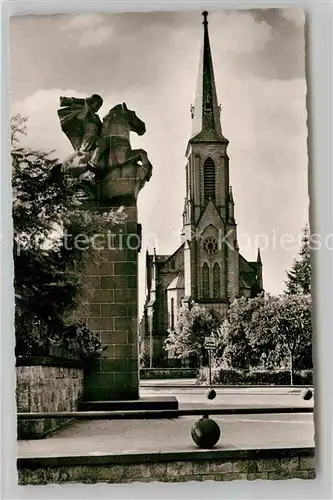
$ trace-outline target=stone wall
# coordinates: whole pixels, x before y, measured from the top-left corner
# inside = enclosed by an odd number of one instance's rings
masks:
[[[151,482],[155,481],[170,482],[202,481],[211,480],[219,481],[240,480],[251,480],[307,479],[314,479],[316,475],[315,470],[314,448],[302,448],[304,449],[248,450],[224,450],[172,453],[103,456],[18,459],[18,464],[19,485],[75,482],[73,483],[92,483],[105,482],[110,483]]]
[[[49,358],[25,360],[25,363],[16,367],[16,375],[17,379],[16,388],[16,400],[18,413],[39,412],[76,411],[78,408],[78,404],[83,394],[83,370],[78,363],[59,360],[53,360]],[[22,420],[18,421],[18,439],[33,439],[42,438],[68,423],[69,419],[43,419],[34,421]],[[34,364],[28,365],[29,362]]]

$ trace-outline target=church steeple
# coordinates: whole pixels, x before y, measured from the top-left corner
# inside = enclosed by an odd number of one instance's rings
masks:
[[[201,132],[206,132],[222,137],[222,132],[220,118],[220,108],[218,104],[213,66],[208,29],[208,19],[207,21],[208,12],[204,11],[202,14],[204,18],[203,22],[204,30],[204,36],[200,59],[195,104],[191,107],[192,123],[192,137],[197,135]]]
[[[258,265],[262,265],[262,262],[261,257],[260,248],[258,248],[257,257],[257,261]]]

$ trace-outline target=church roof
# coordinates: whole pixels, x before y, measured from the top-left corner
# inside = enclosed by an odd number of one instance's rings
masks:
[[[181,273],[171,282],[167,288],[168,290],[179,289],[184,289],[184,278],[183,273]]]
[[[182,250],[183,250],[184,245],[184,241],[173,253],[169,255],[167,255],[160,256],[160,257],[164,258],[160,260],[161,264],[163,264],[163,266],[169,262],[167,261],[170,261],[175,258],[178,253]],[[164,268],[165,267],[162,267],[162,271]]]
[[[220,117],[220,108],[218,103],[210,44],[208,29],[208,20],[207,22],[208,11],[203,12],[204,19],[203,23],[204,29],[204,36],[200,58],[195,103],[192,109],[192,140],[212,140],[214,141],[223,139],[228,142],[222,135],[222,131]]]
[[[156,255],[156,258],[157,262],[163,262],[163,263],[168,260],[168,258],[171,256],[169,255]]]
[[[239,270],[240,280],[243,286],[250,288],[256,287],[258,284],[258,262],[250,262],[245,259],[240,253],[239,255]]]
[[[248,283],[247,284],[241,276],[239,278],[239,282],[242,288],[246,288],[250,289],[251,287]]]

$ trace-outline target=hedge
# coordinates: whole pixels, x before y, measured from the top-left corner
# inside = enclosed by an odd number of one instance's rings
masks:
[[[273,371],[263,370],[255,370],[245,371],[233,369],[226,369],[218,367],[212,367],[212,384],[217,385],[290,385],[290,370],[277,370]],[[303,370],[298,372],[294,373],[294,385],[313,385],[313,370]],[[209,372],[207,367],[200,369],[197,382],[200,385],[207,385],[209,382]]]
[[[145,368],[140,368],[140,379],[169,379],[196,378],[198,374],[196,369],[188,368],[151,368],[153,369]]]

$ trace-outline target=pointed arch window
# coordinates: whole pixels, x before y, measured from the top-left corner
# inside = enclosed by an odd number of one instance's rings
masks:
[[[210,288],[209,271],[209,267],[207,263],[204,263],[202,267],[202,295],[205,299],[205,297],[209,297],[210,293]]]
[[[174,298],[171,298],[171,326],[170,324],[172,332],[174,329],[174,322],[175,316],[174,312],[175,314],[174,307]]]
[[[205,111],[211,111],[212,109],[212,105],[211,101],[207,99],[205,103]]]
[[[209,156],[204,163],[203,169],[204,179],[204,200],[207,204],[210,198],[214,203],[215,201],[216,182],[215,163]]]
[[[218,263],[214,263],[213,270],[213,297],[216,298],[220,298],[221,288],[220,266]]]

